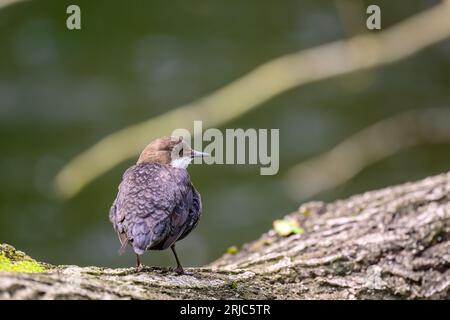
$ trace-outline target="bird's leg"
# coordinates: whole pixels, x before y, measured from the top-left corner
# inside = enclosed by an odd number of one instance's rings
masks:
[[[175,244],[173,244],[172,246],[171,244],[171,249],[175,257],[177,264],[177,268],[176,266],[175,272],[181,275],[181,274],[185,274],[184,273],[183,267],[182,267],[176,252],[175,249]]]
[[[136,272],[138,272],[142,271],[143,267],[143,266],[140,261],[140,258],[138,254],[136,254]]]

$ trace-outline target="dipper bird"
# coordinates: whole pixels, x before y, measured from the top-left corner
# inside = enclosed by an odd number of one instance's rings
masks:
[[[196,227],[202,212],[201,196],[193,185],[186,168],[194,157],[208,156],[208,154],[191,149],[187,143],[181,138],[176,139],[172,137],[165,136],[152,141],[142,152],[136,164],[127,169],[118,188],[118,193],[109,212],[109,218],[117,233],[121,244],[119,255],[124,252],[128,243],[131,245],[136,255],[136,267],[139,272],[142,268],[139,256],[147,250],[163,250],[170,247],[175,257],[177,264],[175,271],[179,274],[183,274],[184,272],[175,250],[175,243],[184,238]]]

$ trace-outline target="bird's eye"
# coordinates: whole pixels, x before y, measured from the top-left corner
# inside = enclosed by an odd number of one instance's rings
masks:
[[[180,157],[184,156],[183,155],[183,149],[180,149],[179,154]]]

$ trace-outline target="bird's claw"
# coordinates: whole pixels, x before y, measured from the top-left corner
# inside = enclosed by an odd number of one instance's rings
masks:
[[[178,275],[189,275],[189,273],[186,273],[182,267],[180,266],[176,267],[170,267],[169,270],[174,272]]]
[[[141,272],[144,268],[144,267],[142,264],[135,267],[136,274],[137,273]]]
[[[184,269],[181,267],[177,267],[174,271],[179,275],[181,275],[185,274]]]

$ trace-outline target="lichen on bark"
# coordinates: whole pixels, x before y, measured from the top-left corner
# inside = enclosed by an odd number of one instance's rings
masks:
[[[0,244],[0,271],[9,272],[29,272],[31,273],[44,272],[48,266],[42,263],[40,263],[28,256],[24,253],[7,244]]]

